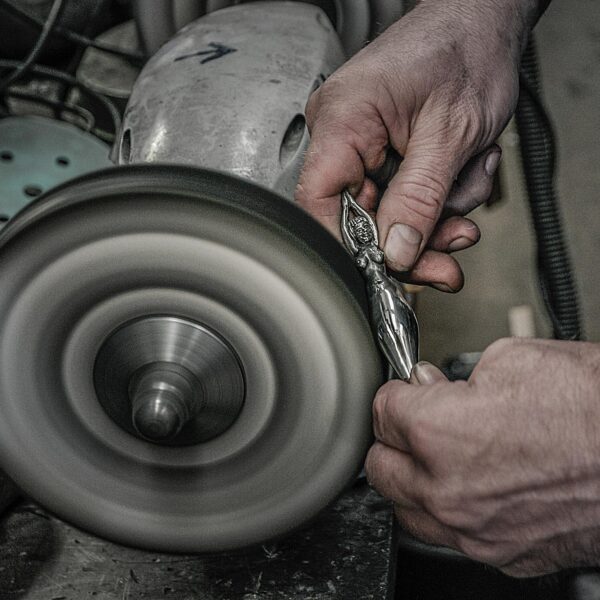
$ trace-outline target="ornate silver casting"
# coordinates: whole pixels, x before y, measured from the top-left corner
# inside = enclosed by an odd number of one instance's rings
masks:
[[[341,229],[344,241],[348,249],[353,254],[356,264],[366,281],[372,327],[382,351],[398,376],[404,380],[409,380],[414,365],[418,362],[419,329],[415,314],[404,296],[400,283],[387,274],[384,253],[379,247],[379,237],[375,220],[355,200],[347,190],[342,195],[342,206]]]

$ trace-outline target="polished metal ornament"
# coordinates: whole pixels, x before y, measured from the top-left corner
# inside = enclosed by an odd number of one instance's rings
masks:
[[[382,352],[400,379],[409,380],[414,365],[418,362],[419,329],[415,314],[405,297],[399,282],[387,274],[384,253],[379,247],[379,239],[377,227],[373,218],[359,205],[348,191],[343,191],[342,196],[342,206],[341,229],[344,241],[348,249],[353,254],[356,264],[366,281],[372,327]]]

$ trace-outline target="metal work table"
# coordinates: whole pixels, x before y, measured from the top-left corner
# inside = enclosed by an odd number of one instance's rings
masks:
[[[394,571],[394,558],[392,554],[392,514],[389,503],[384,501],[363,482],[359,482],[308,527],[282,540],[242,552],[211,556],[193,556],[150,553],[110,543],[83,532],[61,521],[30,501],[20,502],[2,518],[0,532],[0,597],[4,600],[114,600],[125,600],[173,598],[179,600],[384,600]]]

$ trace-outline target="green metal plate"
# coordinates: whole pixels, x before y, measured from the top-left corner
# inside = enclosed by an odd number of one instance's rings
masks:
[[[108,155],[110,150],[109,146],[91,135],[70,124],[38,116],[19,116],[0,119],[0,228],[11,218],[37,196],[59,184],[76,177],[111,165]]]

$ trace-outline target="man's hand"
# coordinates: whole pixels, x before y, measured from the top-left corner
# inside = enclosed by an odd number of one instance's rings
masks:
[[[296,196],[299,203],[339,237],[340,192],[348,187],[366,209],[376,212],[380,235],[390,268],[398,272],[410,271],[414,282],[429,283],[445,291],[458,291],[464,282],[460,267],[449,253],[469,247],[480,239],[476,225],[462,216],[489,198],[501,151],[494,143],[512,115],[518,97],[518,65],[528,31],[536,18],[537,0],[423,0],[417,7],[339,69],[310,98],[306,111],[311,140]],[[391,147],[404,159],[377,207],[377,188],[373,182]]]
[[[489,347],[468,382],[449,382],[430,365],[420,364],[416,370],[417,380],[428,385],[411,385],[394,380],[381,388],[373,405],[376,442],[365,461],[368,479],[383,495],[395,501],[397,518],[408,531],[428,542],[457,549],[476,560],[491,564],[514,576],[532,576],[568,567],[600,565],[600,345],[586,343],[514,339],[502,340]]]

